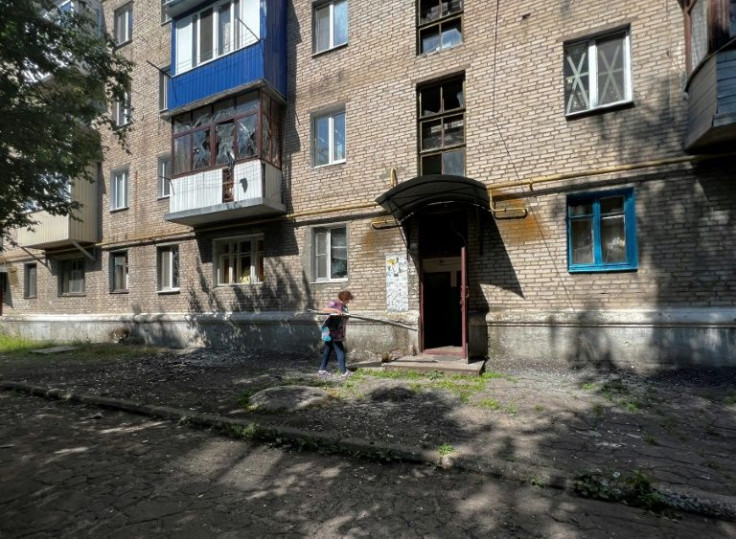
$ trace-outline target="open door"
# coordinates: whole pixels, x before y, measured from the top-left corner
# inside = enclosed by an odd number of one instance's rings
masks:
[[[462,344],[462,357],[468,360],[468,309],[467,305],[469,295],[467,283],[467,255],[466,248],[464,245],[461,249],[461,265],[460,302],[461,306]]]

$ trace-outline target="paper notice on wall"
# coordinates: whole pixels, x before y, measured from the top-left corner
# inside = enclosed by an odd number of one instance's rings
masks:
[[[386,289],[387,311],[392,312],[408,311],[408,268],[406,254],[393,254],[391,255],[386,255]]]

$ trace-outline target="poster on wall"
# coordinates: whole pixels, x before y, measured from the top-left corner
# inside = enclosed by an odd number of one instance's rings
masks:
[[[400,312],[408,310],[408,273],[407,258],[405,254],[391,254],[386,256],[386,289],[387,311],[392,312]]]

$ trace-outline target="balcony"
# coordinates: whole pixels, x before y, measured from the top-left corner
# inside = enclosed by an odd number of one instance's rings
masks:
[[[231,174],[228,168],[218,168],[194,173],[171,180],[170,212],[163,217],[168,221],[194,227],[214,222],[281,215],[287,212],[282,200],[282,172],[268,163],[254,159],[234,165]]]
[[[38,223],[31,228],[17,229],[17,241],[20,246],[30,248],[45,250],[78,244],[79,245],[96,243],[99,237],[98,224],[97,184],[84,181],[77,181],[71,187],[71,197],[83,206],[75,212],[75,217],[52,215],[45,211],[34,212],[30,217]]]
[[[168,115],[175,115],[247,89],[268,85],[283,96],[286,96],[286,22],[287,4],[286,0],[243,1],[238,3],[225,1],[214,14],[211,2],[188,0],[169,1],[166,5],[174,20],[172,27],[172,74],[168,89]],[[202,33],[201,28],[203,24],[211,25],[211,32]],[[185,7],[200,10],[195,12],[185,11]]]
[[[718,51],[705,60],[691,77],[687,88],[688,96],[688,121],[685,142],[685,150],[692,153],[718,151],[736,142],[736,49]]]

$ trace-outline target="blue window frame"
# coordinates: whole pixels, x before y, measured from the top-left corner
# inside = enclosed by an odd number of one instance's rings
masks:
[[[636,270],[638,261],[636,229],[635,200],[633,189],[611,191],[567,196],[568,267],[570,272],[625,271]]]

